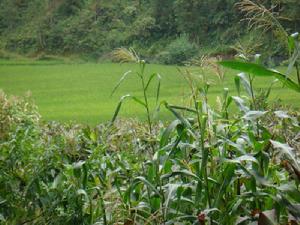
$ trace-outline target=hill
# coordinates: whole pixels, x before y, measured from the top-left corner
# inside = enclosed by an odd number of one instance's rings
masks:
[[[266,33],[247,30],[247,21],[243,21],[248,15],[236,4],[241,1],[233,0],[193,0],[187,1],[181,0],[52,0],[0,0],[0,57],[5,58],[7,51],[33,57],[43,57],[48,54],[69,56],[76,55],[90,59],[106,60],[110,51],[118,47],[132,47],[145,58],[154,62],[169,64],[175,64],[203,54],[218,55],[231,55],[237,52],[230,47],[247,49],[254,52],[259,48],[264,52],[267,58],[271,56],[275,59],[284,57],[283,52],[284,45],[273,44],[272,40],[276,37],[276,31],[271,26]],[[300,29],[300,2],[296,0],[257,0],[256,3],[262,4],[273,13],[291,34]]]

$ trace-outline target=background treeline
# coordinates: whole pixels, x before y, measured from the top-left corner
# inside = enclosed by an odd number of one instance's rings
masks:
[[[282,49],[284,45],[273,44],[274,32],[265,32],[263,36],[261,32],[248,30],[246,21],[241,21],[247,16],[236,7],[237,0],[105,0],[0,0],[0,47],[2,52],[13,52],[30,56],[39,56],[45,54],[70,56],[71,55],[78,55],[96,59],[105,59],[112,50],[121,46],[132,47],[145,58],[158,62],[170,64],[179,63],[196,56],[207,54],[228,56],[235,54],[236,49],[250,49],[255,52],[255,47],[266,50],[265,54],[275,59],[284,57]],[[300,30],[300,0],[257,0],[256,2],[262,4],[267,8],[272,8],[288,32],[292,33]]]

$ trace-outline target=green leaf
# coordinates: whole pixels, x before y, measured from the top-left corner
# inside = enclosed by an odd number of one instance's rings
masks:
[[[288,195],[290,198],[291,199],[295,202],[300,203],[300,191],[298,190],[297,190],[296,186],[293,185],[293,183],[287,183],[289,184],[285,184],[278,187],[278,191],[279,190],[286,195]]]
[[[61,183],[63,179],[63,174],[61,173],[59,173],[55,178],[52,184],[52,188],[51,186],[52,189],[56,189]]]
[[[296,220],[300,220],[300,206],[299,204],[295,204],[291,203],[288,199],[281,195],[277,197],[277,200],[280,204],[281,205],[287,208],[290,214],[294,217],[295,217]]]
[[[156,75],[158,74],[155,73],[151,74],[145,87],[145,91],[147,91],[148,88],[151,83],[151,82],[155,76],[158,76]]]
[[[255,120],[261,117],[267,113],[267,111],[248,111],[243,117],[243,119],[248,120]]]
[[[298,43],[294,41],[294,45],[293,48],[294,52],[292,56],[291,56],[289,60],[290,60],[290,62],[288,66],[288,68],[286,72],[286,74],[290,75],[289,74],[291,73],[292,69],[299,58],[300,56],[300,51],[299,47],[300,48]]]
[[[234,79],[236,88],[238,93],[238,96],[240,96],[240,77],[238,76],[237,75]]]
[[[232,96],[232,98],[241,111],[245,113],[249,111],[249,108],[245,105],[245,101],[241,98],[237,96]]]
[[[274,79],[268,88],[266,92],[265,97],[268,98],[271,92],[271,90],[274,84],[278,82],[278,79],[275,79],[275,81]]]
[[[274,76],[274,71],[267,69],[264,67],[258,64],[246,62],[237,61],[233,60],[229,60],[227,61],[222,61],[218,63],[222,65],[222,66],[236,70],[237,70],[248,73],[258,76]]]
[[[146,185],[151,189],[153,190],[151,191],[154,191],[157,195],[161,196],[159,192],[153,185],[154,184],[152,184],[147,180],[143,177],[139,176],[140,177],[136,177],[133,182],[134,185],[138,184],[140,182],[144,183]]]
[[[176,120],[172,122],[164,131],[160,140],[160,146],[161,148],[167,145],[168,143],[168,141],[172,132],[180,123],[181,125],[181,121],[180,120]]]
[[[198,112],[194,109],[188,107],[173,105],[169,105],[170,108],[171,106],[171,108],[180,110],[194,113],[196,113]]]
[[[85,190],[81,189],[77,190],[77,195],[82,196],[84,196],[86,202],[89,202],[89,197]]]
[[[158,102],[160,94],[161,82],[161,76],[158,74],[157,73],[158,83],[156,93],[156,105]]]
[[[123,101],[127,98],[132,96],[129,95],[124,95],[126,96],[122,96],[117,106],[112,119],[111,122],[112,125],[115,121],[118,115],[121,108]]]
[[[0,221],[3,222],[5,222],[5,220],[4,216],[0,213]],[[6,223],[4,223],[4,224],[5,224]]]
[[[243,202],[243,199],[239,198],[241,199],[235,199],[236,202],[234,204],[229,212],[229,216],[233,216],[237,213],[241,206]]]
[[[131,72],[132,71],[127,71],[127,72],[123,74],[123,75],[115,86],[112,91],[111,96],[113,96],[113,95],[125,79]]]
[[[167,102],[164,102],[165,107],[172,112],[177,119],[181,121],[184,126],[188,128],[192,128],[191,125],[186,118],[185,118],[179,113],[171,107],[170,106]]]
[[[201,180],[198,176],[193,173],[189,171],[184,169],[184,170],[177,171],[171,172],[173,173],[163,175],[161,178],[162,179],[167,179],[173,176],[180,175],[188,177],[190,177],[194,178],[194,179],[199,181]]]
[[[152,196],[150,199],[151,210],[154,214],[157,210],[159,210],[161,203],[161,199],[157,196]]]
[[[73,163],[72,167],[73,165],[73,169],[74,175],[76,178],[80,178],[81,174],[81,169],[85,163],[85,161],[78,161],[80,162]]]
[[[130,97],[136,102],[144,107],[146,107],[146,104],[141,100],[134,96]]]
[[[292,118],[288,115],[287,111],[283,111],[279,110],[280,111],[275,111],[274,114],[279,118],[283,119]]]
[[[244,87],[246,91],[249,96],[252,96],[252,92],[249,80],[246,75],[245,73],[239,73],[238,76],[240,79],[240,80]]]
[[[283,75],[279,73],[274,73],[274,76],[279,80],[285,85],[289,88],[294,90],[298,92],[300,92],[300,85],[299,85],[295,83],[289,78],[284,75]]]
[[[84,163],[85,165],[85,161],[80,161],[73,163],[72,167],[73,165],[73,169],[80,169],[83,165]]]
[[[290,54],[292,54],[293,51],[295,47],[295,38],[291,36],[289,36],[288,41],[288,45]]]
[[[223,183],[219,186],[219,191],[215,193],[216,199],[215,197],[214,207],[218,207],[220,204],[220,202],[229,185],[231,181],[234,177],[235,170],[236,168],[235,164],[228,164],[224,171],[222,171],[222,175],[225,175],[219,178],[219,183]]]
[[[298,165],[297,161],[293,152],[293,148],[291,147],[287,144],[282,143],[272,140],[270,140],[270,141],[274,148],[281,150],[279,152],[279,153],[286,156],[288,159],[292,161],[295,166],[299,166]]]
[[[173,196],[173,194],[174,196],[177,190],[180,186],[179,184],[168,184],[168,193],[167,198],[165,202],[165,207],[164,214],[165,218],[167,218],[167,214],[170,203]]]
[[[238,157],[234,159],[226,159],[225,161],[227,162],[240,164],[244,161],[248,161],[253,162],[257,164],[258,164],[258,162],[256,158],[250,155],[244,155],[239,157]]]
[[[261,65],[253,63],[230,60],[228,61],[222,61],[218,63],[222,65],[222,66],[237,70],[255,75],[256,76],[271,76],[275,77],[279,80],[285,85],[289,88],[294,90],[298,92],[300,92],[300,85],[297,84],[285,75],[277,71],[269,69],[266,68]]]

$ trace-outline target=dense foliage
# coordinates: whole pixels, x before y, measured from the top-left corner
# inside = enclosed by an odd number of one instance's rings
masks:
[[[95,58],[105,58],[110,51],[120,46],[132,47],[139,51],[144,57],[165,63],[178,63],[179,59],[184,60],[198,54],[217,54],[230,55],[234,53],[229,46],[238,44],[247,45],[249,40],[253,39],[251,45],[259,43],[269,50],[269,55],[282,56],[281,50],[284,46],[272,44],[269,40],[274,39],[275,32],[262,33],[250,32],[246,29],[247,21],[240,21],[248,16],[235,4],[241,1],[233,0],[219,0],[215,1],[201,0],[118,0],[0,0],[0,30],[1,50],[41,57],[44,53],[58,55],[84,55]],[[290,34],[300,29],[299,24],[300,2],[296,0],[257,0],[256,2],[262,4],[273,12]],[[192,45],[195,51],[189,51]],[[177,46],[181,50],[176,50]],[[271,30],[275,31],[272,26]]]
[[[300,55],[299,34],[286,32],[273,11],[290,17],[284,26],[290,29],[297,29],[298,1],[276,1],[277,5],[270,10],[249,0],[244,0],[237,6],[247,13],[249,25],[273,31],[270,35],[279,39],[278,45],[289,58],[286,72],[280,72],[263,66],[260,55],[252,56],[253,45],[249,44],[247,49],[241,42],[234,47],[240,53],[239,60],[229,60],[218,62],[217,58],[197,57],[189,62],[200,66],[200,74],[196,74],[187,69],[181,72],[190,89],[190,100],[188,105],[172,105],[160,98],[161,76],[157,73],[147,74],[145,69],[147,65],[146,60],[141,60],[133,49],[118,48],[111,53],[112,59],[122,62],[137,62],[139,70],[133,73],[140,80],[141,97],[130,93],[121,97],[110,122],[95,127],[42,121],[37,109],[28,98],[8,97],[0,91],[0,224],[71,224],[122,224],[126,225],[141,224],[176,224],[225,225],[240,224],[274,225],[300,224],[300,112],[268,101],[274,82],[281,82],[284,87],[293,90],[296,96],[300,94],[300,70],[298,62]],[[211,35],[211,42],[218,40],[223,36],[231,40],[235,27],[229,25],[240,16],[231,12],[233,1],[198,1],[155,1],[115,1],[59,0],[45,1],[1,0],[1,29],[4,48],[24,52],[83,53],[100,55],[120,45],[152,46],[148,53],[157,54],[164,63],[179,63],[192,57],[197,46]],[[214,108],[209,105],[211,81],[206,71],[213,70],[221,82],[225,77],[221,65],[241,72],[234,79],[237,94],[233,95],[225,86],[222,95],[217,98],[218,105]],[[146,111],[146,123],[131,120],[117,120],[125,100],[132,100]],[[265,90],[256,90],[253,82],[257,76],[269,77],[270,87]],[[164,124],[157,119],[163,106],[174,116],[174,121]],[[130,73],[126,72],[112,91],[112,96]],[[155,102],[150,102],[149,97],[154,88]],[[165,46],[164,51],[156,52],[160,45]],[[271,1],[263,1],[267,6]]]
[[[88,126],[42,122],[35,106],[26,98],[8,98],[4,93],[0,93],[0,220],[2,224],[172,224],[256,224],[260,225],[281,224],[297,224],[300,220],[300,167],[299,112],[270,105],[267,100],[271,89],[255,92],[252,81],[258,76],[276,77],[287,87],[299,94],[300,86],[285,75],[257,64],[240,61],[223,61],[222,65],[246,72],[236,76],[235,80],[238,96],[230,96],[227,87],[219,99],[219,107],[215,109],[211,108],[208,103],[210,83],[205,74],[195,75],[187,71],[182,73],[191,88],[191,106],[175,106],[159,100],[160,78],[158,74],[145,74],[145,61],[138,59],[133,51],[118,50],[115,54],[125,60],[125,54],[138,61],[141,70],[135,74],[140,78],[144,99],[127,94],[121,98],[111,122],[92,128]],[[133,121],[117,121],[117,117],[124,100],[129,98],[143,106],[148,119],[146,124]],[[176,119],[167,126],[154,121],[155,116],[160,107],[166,107]],[[156,107],[148,102],[148,93],[153,86],[157,94]],[[217,65],[213,65],[217,74],[222,79],[222,69]],[[113,92],[121,85],[127,74],[125,74],[117,85]],[[236,103],[235,114],[229,108]]]

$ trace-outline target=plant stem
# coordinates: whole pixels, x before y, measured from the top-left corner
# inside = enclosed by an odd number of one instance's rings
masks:
[[[143,93],[145,104],[145,106],[147,114],[147,120],[149,128],[149,133],[152,134],[152,123],[150,113],[148,99],[146,89],[144,77],[145,63],[146,62],[140,62],[140,75],[139,73],[142,83]]]
[[[297,75],[298,83],[300,86],[300,73],[298,63],[299,62],[295,62],[296,71]]]
[[[143,94],[146,107],[147,114],[147,118],[149,129],[149,133],[152,134],[152,123],[150,115],[149,105],[148,100],[147,94],[145,88],[145,84],[143,76],[142,75],[142,80]]]
[[[205,168],[204,166],[204,171],[205,183],[207,195],[209,208],[211,208],[211,201],[210,194],[208,186],[208,178],[207,167],[207,163],[209,155],[208,148],[206,151],[204,144],[204,138],[202,138],[202,144],[203,152],[205,153],[203,159],[205,160],[203,161]],[[209,118],[208,103],[207,94],[208,88],[206,91],[205,89],[205,94],[204,99],[206,106],[206,111],[207,121],[206,119],[205,124],[207,123],[208,133],[207,131],[208,140],[209,144],[211,139],[209,129],[209,123],[207,122]],[[204,137],[205,130],[203,128],[201,135],[201,137]]]
[[[140,67],[140,73],[138,73],[139,77],[141,78],[142,84],[143,93],[145,106],[147,115],[147,119],[149,131],[150,137],[153,133],[152,124],[150,112],[148,99],[146,87],[145,82],[144,72],[145,70],[145,63],[146,62],[142,61],[139,63]],[[154,156],[155,150],[153,145],[150,141],[150,146],[153,154]]]
[[[197,117],[199,129],[200,137],[200,142],[202,153],[201,168],[198,175],[200,178],[204,177],[205,182],[205,186],[207,194],[208,204],[210,208],[211,206],[211,201],[208,186],[207,166],[208,153],[205,149],[204,140],[204,124],[202,124],[200,114],[201,114],[197,100],[196,94],[194,93],[193,92],[193,97],[194,103],[197,113]],[[194,92],[193,89],[191,90]]]
[[[249,80],[250,86],[251,96],[253,104],[254,109],[256,109],[256,103],[254,94],[253,85],[253,79],[250,75],[249,73]]]
[[[100,198],[100,202],[102,210],[103,224],[106,225],[107,225],[106,211],[105,208],[104,197],[101,191],[102,190],[99,190]]]

